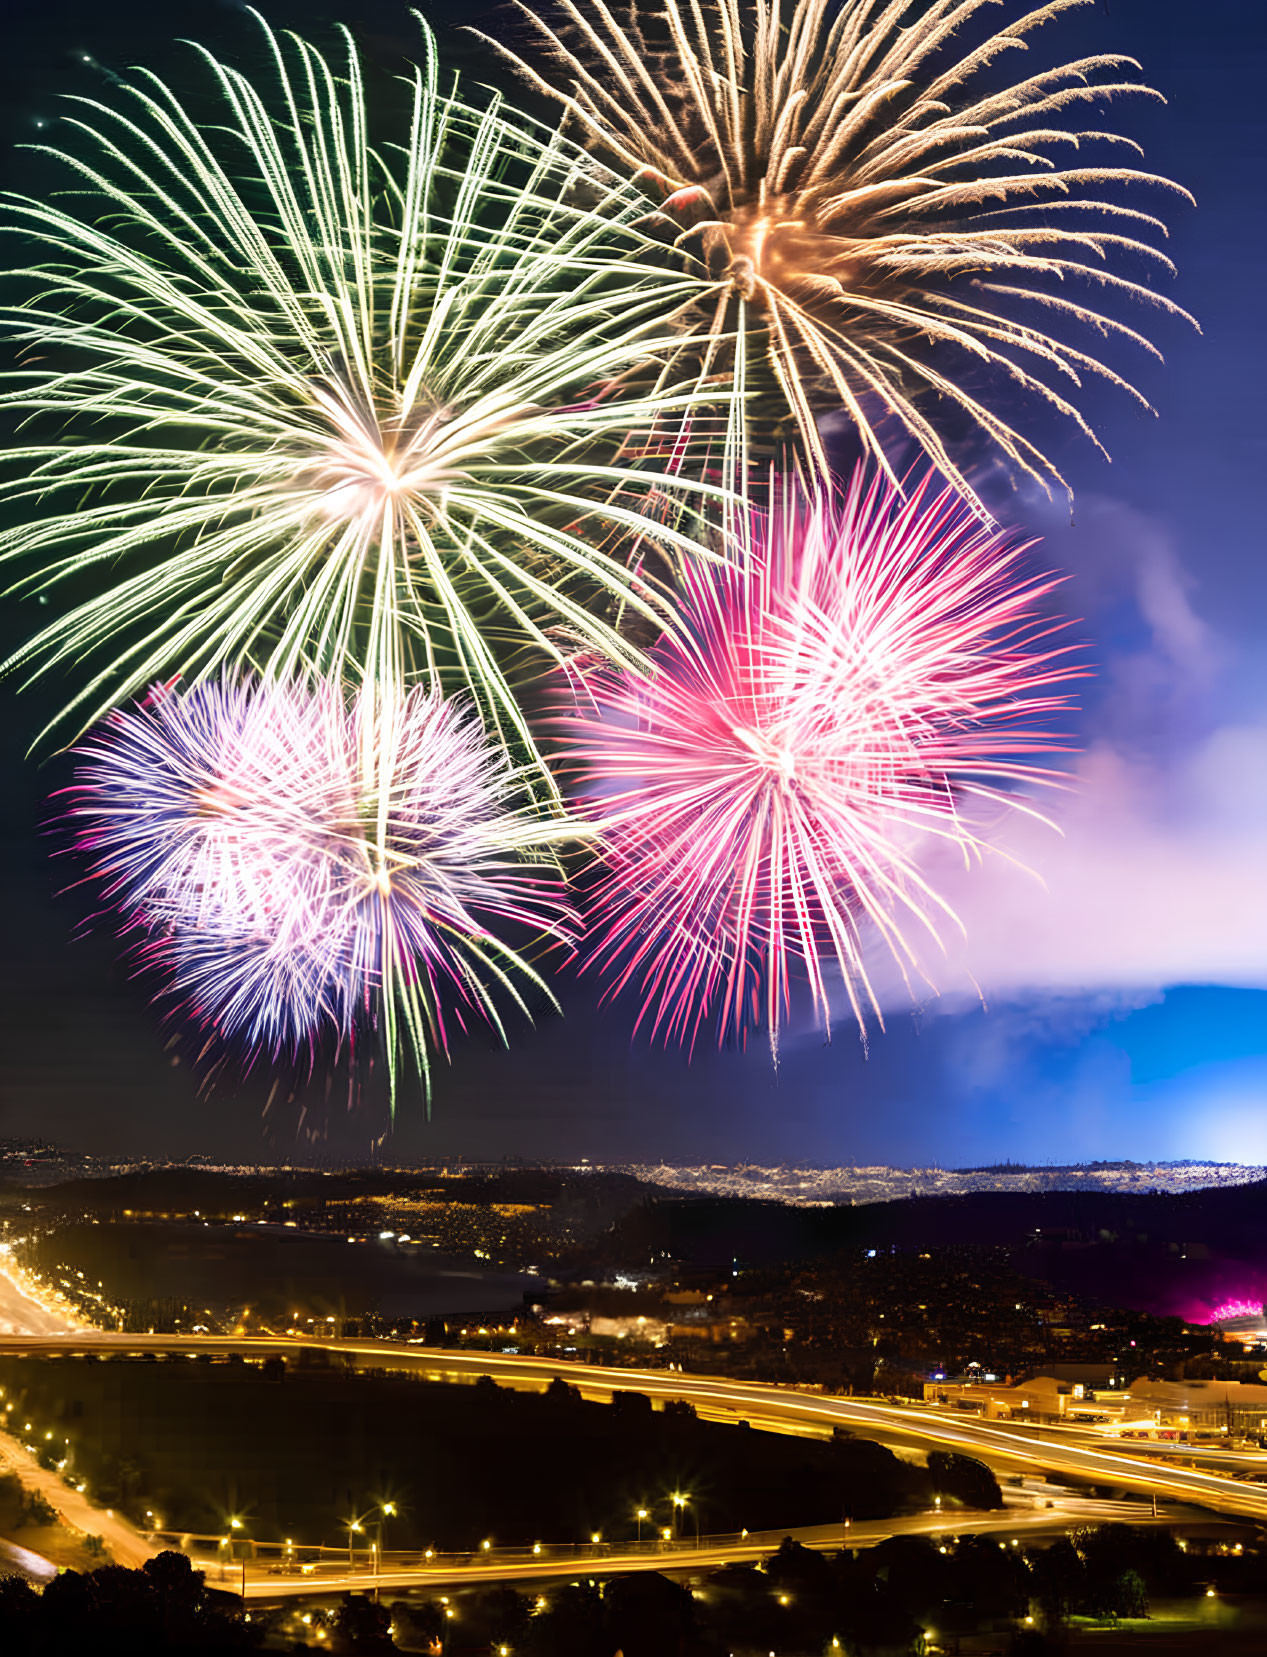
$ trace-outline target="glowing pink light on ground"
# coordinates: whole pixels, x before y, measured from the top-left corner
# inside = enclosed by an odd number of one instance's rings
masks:
[[[1247,1299],[1228,1299],[1202,1319],[1212,1324],[1245,1319],[1262,1319],[1264,1310],[1262,1301],[1251,1301]]]
[[[826,1019],[836,971],[860,1027],[878,1012],[864,957],[873,938],[889,950],[906,973],[916,967],[907,929],[926,932],[952,916],[920,872],[919,847],[928,835],[951,841],[970,859],[984,848],[980,821],[1004,805],[1026,805],[1017,790],[1053,777],[1026,757],[1062,749],[1047,722],[1068,700],[1058,687],[1074,676],[1042,605],[1056,581],[1023,573],[1023,546],[970,515],[956,496],[920,486],[907,498],[858,474],[844,497],[806,499],[784,483],[767,519],[755,518],[742,567],[693,565],[686,571],[679,634],[660,643],[645,678],[600,666],[576,687],[576,704],[560,722],[582,812],[601,825],[604,869],[593,893],[588,961],[610,973],[610,993],[632,990],[641,1000],[638,1022],[661,1039],[693,1045],[705,1017],[715,1016],[720,1039],[764,1022],[774,1043],[798,974]]]

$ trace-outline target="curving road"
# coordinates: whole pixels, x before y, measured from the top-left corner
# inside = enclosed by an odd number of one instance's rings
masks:
[[[53,1336],[72,1333],[81,1327],[79,1321],[66,1309],[47,1304],[28,1288],[14,1264],[0,1251],[0,1336],[17,1336],[30,1335]]]
[[[460,1352],[371,1340],[212,1336],[136,1336],[84,1329],[71,1334],[0,1334],[0,1352],[46,1355],[112,1351],[123,1353],[237,1352],[256,1357],[313,1349],[414,1368],[434,1378],[468,1381],[485,1374],[507,1385],[543,1387],[556,1375],[577,1386],[588,1398],[607,1399],[617,1390],[637,1390],[653,1397],[686,1399],[714,1419],[746,1419],[767,1430],[786,1431],[840,1427],[918,1447],[951,1449],[986,1458],[993,1466],[1052,1473],[1203,1507],[1224,1515],[1267,1521],[1267,1487],[1246,1483],[1222,1473],[1155,1463],[1119,1448],[1105,1449],[1052,1437],[1022,1438],[1013,1430],[930,1407],[821,1395],[795,1388],[677,1372],[633,1370],[498,1353]]]
[[[113,1562],[137,1569],[157,1551],[126,1519],[110,1510],[101,1509],[75,1487],[66,1484],[58,1473],[42,1468],[36,1458],[11,1439],[0,1439],[0,1472],[14,1474],[26,1490],[39,1492],[67,1526],[85,1535],[100,1535]]]
[[[379,1571],[325,1566],[306,1576],[295,1570],[280,1574],[270,1571],[266,1561],[249,1561],[244,1577],[241,1564],[220,1564],[214,1554],[187,1549],[211,1586],[243,1593],[249,1602],[318,1597],[348,1591],[459,1588],[500,1583],[543,1584],[555,1579],[574,1581],[578,1576],[647,1571],[690,1573],[733,1564],[757,1564],[774,1552],[788,1534],[806,1546],[831,1549],[872,1547],[895,1535],[960,1535],[1004,1532],[1012,1541],[1037,1534],[1064,1534],[1072,1524],[1101,1522],[1112,1519],[1141,1522],[1137,1506],[1118,1502],[1082,1502],[1075,1499],[1061,1511],[1013,1508],[1003,1513],[920,1514],[887,1520],[854,1523],[847,1531],[839,1524],[750,1534],[743,1537],[703,1538],[701,1545],[685,1542],[666,1547],[615,1544],[596,1550],[548,1549],[538,1558],[528,1550],[495,1551],[489,1558],[467,1555],[437,1558],[434,1563],[388,1566]]]

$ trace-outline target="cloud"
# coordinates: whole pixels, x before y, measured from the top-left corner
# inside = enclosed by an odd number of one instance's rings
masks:
[[[965,995],[990,1000],[1116,992],[1129,998],[1180,983],[1267,988],[1267,715],[1219,719],[1216,700],[1231,652],[1193,607],[1194,584],[1162,527],[1136,510],[1103,498],[1080,503],[1077,533],[1049,524],[1045,554],[1072,568],[1065,599],[1082,612],[1097,666],[1083,724],[1086,748],[1070,776],[1070,789],[1033,802],[1059,828],[1010,812],[990,836],[993,851],[967,869],[943,848],[932,847],[922,866],[963,923],[963,935],[943,926],[944,956],[931,944],[921,952],[923,969],[954,1011]],[[893,970],[876,963],[884,1000],[889,1006],[910,1006],[910,994]]]
[[[1267,987],[1267,837],[1261,799],[1267,768],[1267,726],[1217,730],[1176,769],[1163,770],[1099,744],[1082,758],[1071,793],[1053,811],[1061,833],[1029,818],[1015,817],[996,835],[994,852],[975,868],[925,865],[964,926],[962,937],[945,928],[946,955],[925,951],[926,970],[940,990],[960,993],[978,984],[985,999],[1039,991],[1139,990],[1181,983]]]

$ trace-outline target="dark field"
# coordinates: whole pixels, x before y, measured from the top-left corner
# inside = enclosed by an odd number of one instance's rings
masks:
[[[387,1318],[462,1317],[516,1310],[534,1277],[476,1265],[425,1246],[346,1241],[344,1237],[270,1227],[117,1221],[64,1225],[37,1242],[37,1268],[46,1273],[62,1265],[78,1270],[94,1285],[100,1279],[111,1302],[174,1304],[235,1314],[248,1306],[255,1316],[284,1328],[298,1309],[307,1317],[360,1318],[374,1313]]]
[[[139,1517],[152,1508],[167,1529],[222,1534],[232,1514],[243,1516],[243,1534],[265,1540],[293,1537],[298,1545],[347,1542],[342,1521],[387,1498],[400,1508],[385,1546],[472,1550],[487,1536],[504,1545],[587,1540],[595,1530],[613,1541],[636,1535],[636,1509],[652,1510],[644,1535],[672,1522],[671,1493],[686,1491],[704,1532],[766,1529],[887,1515],[903,1507],[928,1505],[929,1475],[873,1443],[802,1440],[653,1410],[642,1396],[610,1405],[501,1390],[488,1383],[446,1385],[331,1366],[180,1359],[161,1361],[0,1359],[0,1380],[39,1445],[50,1430],[58,1451],[70,1439],[70,1470],[100,1502]]]

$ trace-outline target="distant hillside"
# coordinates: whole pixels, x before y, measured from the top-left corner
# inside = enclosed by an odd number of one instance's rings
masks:
[[[974,1246],[1006,1249],[1020,1269],[1116,1303],[1195,1318],[1209,1314],[1221,1299],[1267,1293],[1267,1182],[1178,1193],[1131,1194],[1102,1191],[992,1192],[926,1197],[849,1207],[819,1208],[713,1197],[645,1201],[621,1219],[605,1241],[613,1259],[672,1259],[685,1265],[719,1269],[734,1261],[749,1268],[812,1259],[848,1249],[877,1248],[922,1249]]]
[[[517,1203],[570,1207],[604,1214],[604,1225],[655,1191],[631,1175],[615,1171],[578,1172],[570,1169],[522,1168],[436,1173],[389,1169],[359,1169],[327,1171],[289,1169],[237,1172],[175,1165],[135,1170],[111,1176],[76,1179],[32,1190],[13,1180],[0,1185],[0,1201],[32,1203],[50,1212],[120,1216],[125,1211],[224,1218],[239,1214],[253,1216],[322,1206],[367,1196],[431,1195],[457,1203]]]
[[[422,1195],[453,1203],[523,1203],[549,1208],[574,1241],[564,1263],[591,1271],[664,1267],[721,1271],[810,1261],[847,1250],[978,1247],[1005,1250],[1017,1269],[1102,1302],[1207,1321],[1223,1300],[1267,1298],[1267,1181],[1167,1192],[1100,1189],[975,1191],[835,1206],[687,1193],[647,1183],[632,1172],[541,1168],[473,1169],[435,1173],[388,1169],[234,1172],[173,1165],[69,1182],[32,1191],[13,1182],[0,1189],[0,1206],[37,1205],[50,1215],[120,1217],[124,1212],[222,1217],[318,1217],[325,1206],[358,1197]]]

